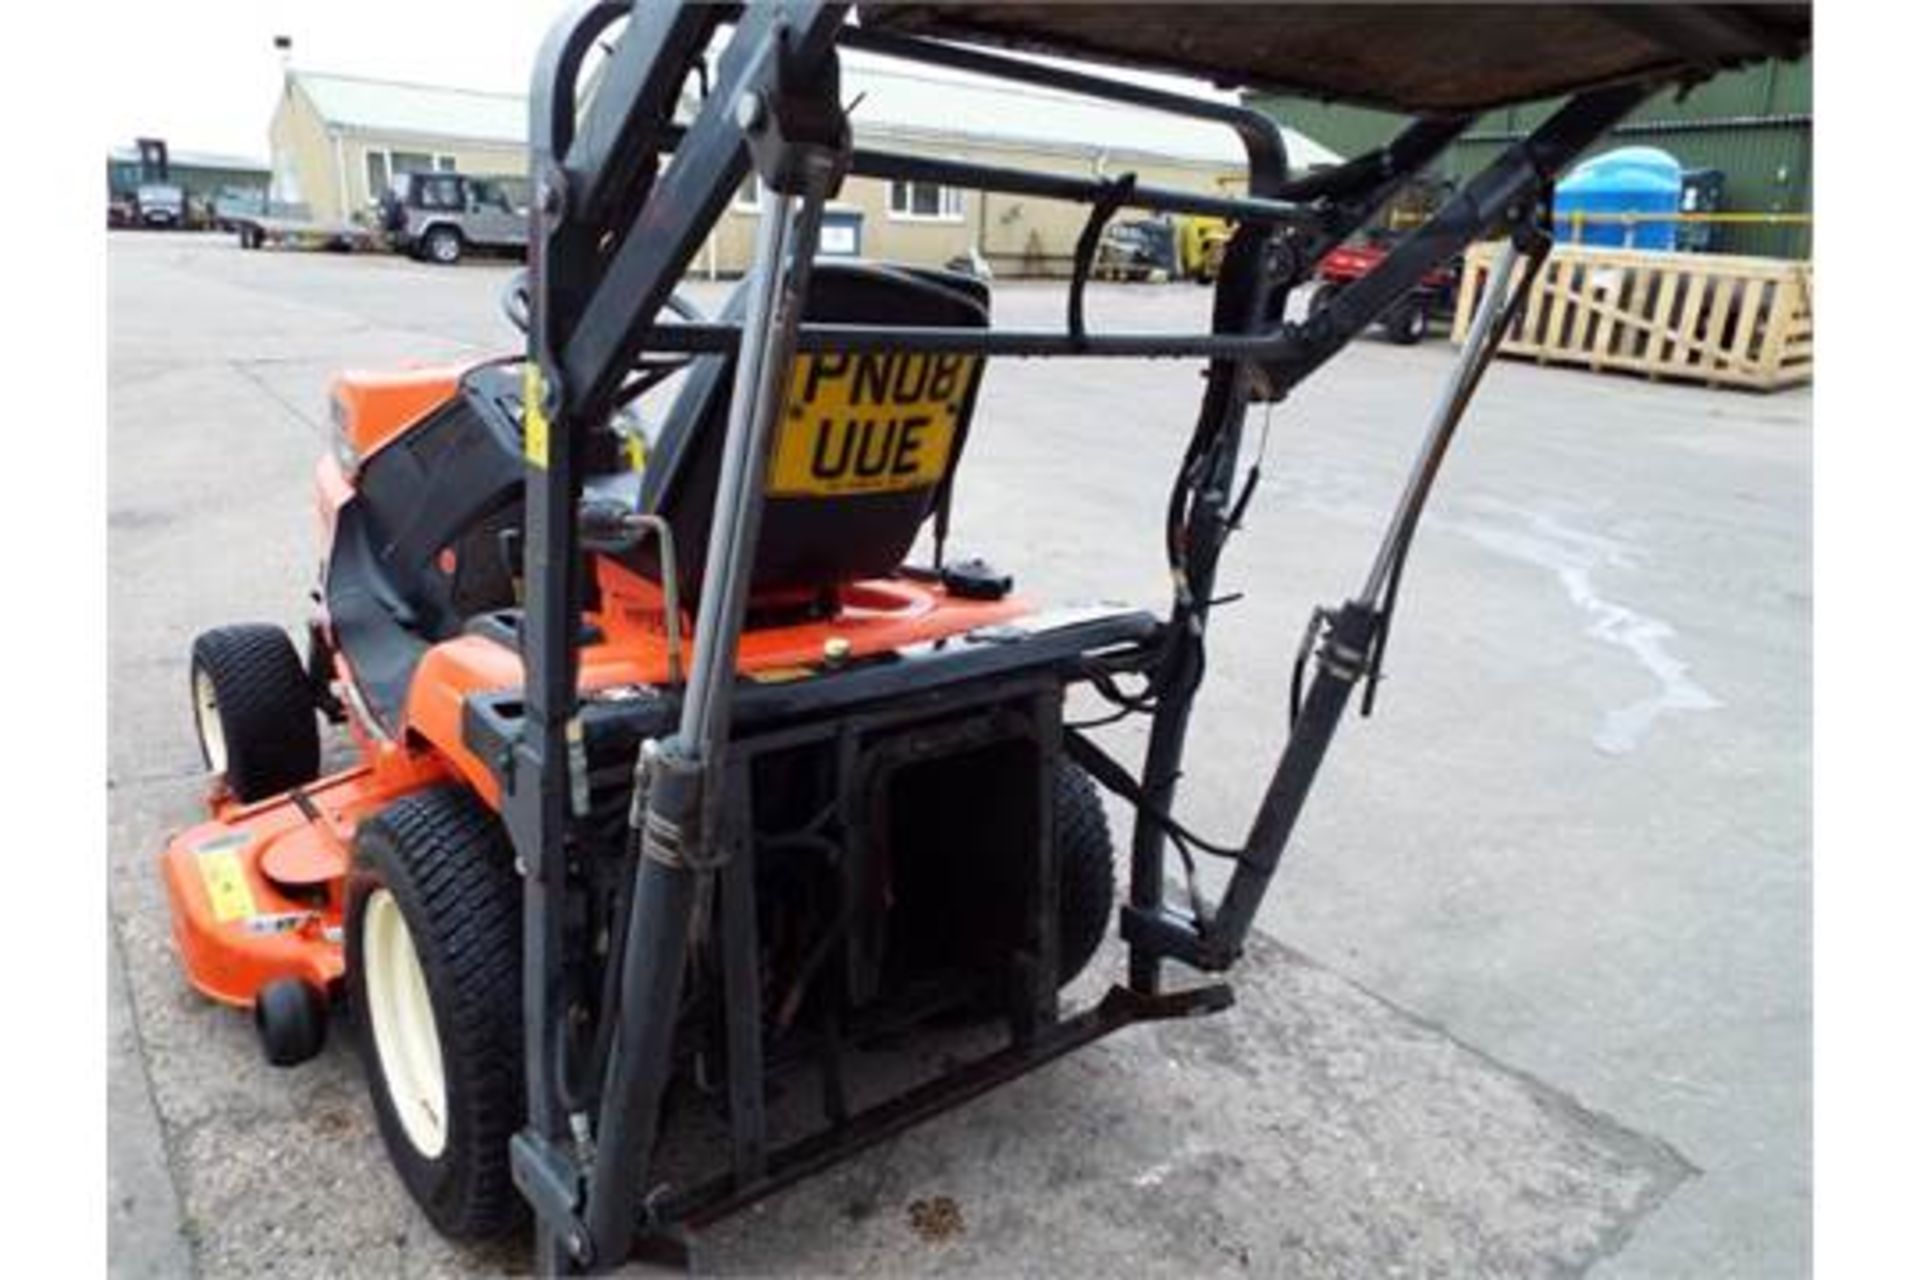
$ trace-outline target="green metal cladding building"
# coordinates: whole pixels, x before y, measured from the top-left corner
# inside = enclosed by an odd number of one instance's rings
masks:
[[[1812,214],[1812,62],[1806,58],[1795,63],[1768,62],[1700,84],[1683,97],[1666,91],[1622,122],[1596,150],[1629,145],[1653,146],[1672,154],[1684,169],[1716,168],[1726,175],[1722,212]],[[1400,126],[1401,118],[1387,112],[1294,98],[1253,96],[1250,103],[1348,157],[1385,142]],[[1491,112],[1475,123],[1435,164],[1436,173],[1456,180],[1472,174],[1498,151],[1519,138],[1560,104],[1551,101]],[[1794,258],[1812,257],[1812,225],[1723,225],[1716,246],[1720,252]]]

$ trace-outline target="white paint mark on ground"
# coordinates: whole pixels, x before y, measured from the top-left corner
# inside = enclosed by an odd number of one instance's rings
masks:
[[[1159,1186],[1173,1169],[1171,1162],[1161,1162],[1153,1165],[1131,1179],[1132,1185],[1138,1188],[1151,1188]]]
[[[1626,547],[1615,540],[1576,530],[1547,515],[1489,503],[1484,505],[1526,516],[1526,528],[1450,522],[1461,532],[1496,553],[1553,571],[1570,601],[1592,618],[1587,633],[1601,641],[1627,650],[1657,681],[1656,692],[1631,704],[1608,711],[1591,736],[1595,747],[1609,754],[1624,754],[1637,748],[1661,716],[1673,711],[1710,710],[1723,704],[1690,677],[1688,665],[1668,651],[1667,642],[1677,634],[1668,623],[1602,597],[1593,585],[1593,572],[1599,567],[1618,567],[1631,563]]]

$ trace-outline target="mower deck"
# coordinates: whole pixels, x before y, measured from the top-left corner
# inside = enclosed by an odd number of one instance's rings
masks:
[[[419,784],[417,779],[383,781],[372,767],[356,766],[251,806],[218,798],[213,817],[176,835],[161,856],[162,871],[172,909],[173,935],[190,983],[205,995],[228,1005],[250,1008],[261,989],[280,979],[297,979],[320,991],[331,990],[343,972],[341,937],[344,880],[350,864],[352,836],[359,821]]]

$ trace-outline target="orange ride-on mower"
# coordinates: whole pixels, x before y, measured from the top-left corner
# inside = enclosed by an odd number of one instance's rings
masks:
[[[1173,984],[1168,966],[1210,976],[1231,969],[1353,690],[1370,702],[1411,537],[1457,423],[1547,245],[1552,177],[1662,84],[1805,44],[1805,7],[1522,8],[1256,7],[1201,24],[1179,7],[889,5],[864,13],[802,0],[750,6],[586,1],[553,29],[533,76],[531,266],[506,301],[526,351],[462,368],[340,378],[332,393],[336,446],[317,468],[324,569],[305,652],[270,627],[222,627],[193,645],[191,703],[215,783],[208,820],[174,838],[161,859],[187,977],[208,996],[252,1012],[269,1059],[290,1065],[320,1049],[330,1003],[349,1005],[381,1133],[403,1182],[438,1230],[458,1238],[495,1235],[530,1217],[542,1272],[605,1269],[1135,1021],[1213,1014],[1232,1003],[1226,984]],[[1278,400],[1472,239],[1492,232],[1510,240],[1360,589],[1310,622],[1295,664],[1291,731],[1245,839],[1204,841],[1174,813],[1188,715],[1202,680],[1217,566],[1258,480],[1239,449],[1249,403]],[[1163,538],[1172,591],[1167,610],[1053,607],[1019,596],[1003,570],[948,554],[950,501],[992,357],[1199,360],[1206,374],[1190,441],[1172,469]],[[1117,177],[1038,172],[857,146],[838,89],[842,47],[1211,122],[1246,143],[1247,195],[1184,192]],[[988,285],[968,274],[816,258],[823,207],[850,177],[1076,202],[1089,208],[1060,331],[995,328]],[[1230,221],[1208,332],[1093,332],[1081,304],[1102,227],[1120,207]],[[1414,117],[1391,143],[1329,171],[1291,175],[1277,128],[1259,113],[954,42],[985,42],[1398,107]],[[1284,321],[1288,293],[1487,108],[1546,95],[1570,96],[1305,325]],[[752,268],[718,316],[703,318],[673,292],[750,173],[764,192]],[[1115,868],[1100,789],[1134,813],[1120,928],[1128,963],[1098,1003],[1068,1012],[1057,995],[1109,931]],[[861,1058],[955,1026],[993,1042],[856,1106],[848,1070]],[[718,1115],[729,1142],[710,1168],[662,1160],[661,1121],[669,1096]],[[1097,726],[1133,714],[1152,724],[1137,772],[1098,745]],[[345,724],[358,757],[320,777],[319,717]],[[1199,854],[1226,859],[1232,879],[1214,904],[1191,888]],[[817,1081],[819,1109],[769,1105],[774,1079]],[[1062,706],[1078,687],[1112,712],[1069,724]],[[1447,21],[1455,56],[1436,64],[1421,30]],[[1167,846],[1187,865],[1189,895],[1164,893]]]

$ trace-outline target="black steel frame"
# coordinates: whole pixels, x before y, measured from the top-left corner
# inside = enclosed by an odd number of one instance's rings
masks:
[[[1506,228],[1539,260],[1539,211],[1555,175],[1656,87],[1630,83],[1584,92],[1493,162],[1371,273],[1305,325],[1283,321],[1286,293],[1471,124],[1471,117],[1415,119],[1389,144],[1326,172],[1293,177],[1275,124],[1255,112],[1005,56],[849,27],[848,6],[808,0],[731,7],[680,0],[586,0],[555,26],[540,54],[533,81],[526,559],[525,723],[504,765],[504,814],[523,869],[528,1124],[511,1148],[516,1181],[536,1213],[538,1266],[553,1273],[617,1266],[635,1240],[701,1222],[1134,1021],[1212,1012],[1232,1002],[1224,985],[1163,991],[1165,960],[1214,974],[1233,965],[1354,686],[1376,667],[1400,567],[1434,474],[1508,316],[1486,313],[1441,406],[1365,587],[1309,634],[1318,643],[1305,699],[1218,911],[1201,921],[1163,901],[1167,835],[1222,548],[1230,533],[1242,427],[1250,402],[1281,398],[1470,240]],[[762,493],[766,423],[794,352],[826,348],[964,351],[997,356],[1203,359],[1206,388],[1166,517],[1173,603],[1147,663],[1154,717],[1144,767],[1128,792],[1139,805],[1121,933],[1129,946],[1129,975],[1096,1008],[1061,1021],[1043,1011],[1003,1050],[779,1153],[766,1151],[757,1080],[732,1079],[736,1168],[721,1184],[650,1198],[656,1119],[670,1070],[685,944],[698,895],[717,880],[734,1057],[756,1071],[759,1006],[751,957],[751,856],[729,815],[731,671]],[[633,824],[638,857],[623,976],[613,1002],[613,1045],[591,1109],[572,1113],[558,1081],[569,923],[566,898],[584,761],[577,696],[581,490],[625,374],[643,354],[737,352],[733,410],[702,599],[695,672],[683,692],[680,728],[640,753]],[[820,207],[847,174],[915,179],[1113,207],[1224,216],[1234,222],[1206,334],[881,329],[800,321]],[[1248,153],[1248,195],[1205,194],[890,153],[853,146],[838,97],[838,46],[951,67],[1214,122],[1237,133]],[[770,194],[742,324],[663,323],[668,298],[750,167]],[[584,110],[575,89],[588,52],[626,18]],[[695,68],[706,94],[690,125],[670,119]],[[736,25],[711,75],[701,57],[726,22]]]

